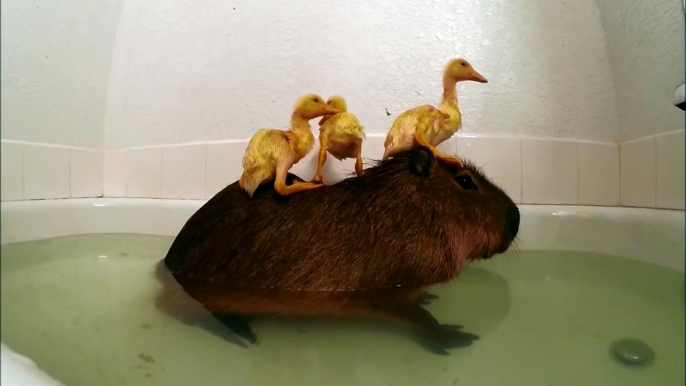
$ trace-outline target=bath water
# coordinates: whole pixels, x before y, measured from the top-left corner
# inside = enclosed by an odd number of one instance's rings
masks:
[[[251,323],[259,344],[243,348],[231,342],[232,333],[210,317],[194,325],[185,324],[159,310],[153,303],[160,287],[153,275],[153,266],[164,257],[173,238],[141,235],[107,235],[70,236],[2,246],[1,264],[2,341],[18,353],[31,357],[39,366],[68,386],[158,385],[163,386],[323,385],[398,386],[437,385],[525,385],[534,386],[623,385],[684,385],[684,273],[615,256],[559,251],[531,251],[511,252],[471,265],[453,282],[430,291],[440,297],[426,306],[441,323],[465,325],[464,330],[481,336],[471,347],[450,350],[450,356],[438,356],[423,349],[411,335],[397,326],[376,322],[332,320],[264,319]],[[617,362],[610,354],[609,344],[626,336],[647,342],[656,354],[651,365],[634,367]]]

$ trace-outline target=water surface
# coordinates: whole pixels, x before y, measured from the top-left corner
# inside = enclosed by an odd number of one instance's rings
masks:
[[[404,330],[380,323],[310,320],[258,320],[252,324],[260,344],[245,349],[229,342],[230,333],[212,318],[190,327],[155,308],[154,302],[159,286],[152,274],[154,264],[164,257],[172,238],[138,235],[80,235],[2,246],[1,276],[2,340],[12,349],[35,360],[37,364],[68,386],[152,385],[169,386],[257,385],[302,386],[316,385],[405,386],[430,385],[558,385],[684,385],[684,274],[654,265],[613,256],[560,251],[507,253],[469,266],[454,282],[431,291],[441,297],[427,307],[444,324],[463,324],[466,330],[482,337],[470,347],[452,350],[448,357],[428,353]],[[656,359],[649,367],[633,368],[617,363],[609,354],[609,343],[626,336],[641,339],[654,347]]]

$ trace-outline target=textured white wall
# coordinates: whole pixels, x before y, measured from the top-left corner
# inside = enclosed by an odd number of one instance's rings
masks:
[[[107,149],[248,137],[261,127],[286,127],[295,97],[306,92],[316,92],[325,97],[338,92],[348,99],[350,110],[357,114],[369,133],[385,133],[396,115],[415,104],[438,102],[442,67],[450,57],[465,56],[489,80],[489,84],[463,83],[458,86],[465,133],[497,134],[613,141],[618,137],[612,79],[600,17],[594,0],[532,0],[524,2],[497,0],[309,1],[274,2],[239,0],[172,1],[168,0],[126,0],[117,36],[110,83],[105,129],[105,145]]]
[[[103,124],[112,53],[123,0],[3,0],[1,4],[2,10],[1,26],[2,46],[1,78],[2,88],[2,138],[101,149],[103,145]]]
[[[674,89],[684,81],[684,17],[682,9],[682,0],[597,0],[607,40],[615,88],[620,141],[625,141],[684,128],[684,112],[674,106]]]

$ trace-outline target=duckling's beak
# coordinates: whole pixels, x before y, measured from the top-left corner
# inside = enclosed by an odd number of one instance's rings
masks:
[[[476,81],[482,83],[488,83],[488,80],[476,71],[475,70],[471,73],[470,78],[471,80]]]
[[[324,113],[327,114],[336,114],[341,112],[341,111],[329,105],[328,104],[324,110]]]

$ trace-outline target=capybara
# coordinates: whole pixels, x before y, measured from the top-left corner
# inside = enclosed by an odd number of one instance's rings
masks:
[[[314,316],[355,316],[384,318],[404,323],[413,328],[427,348],[436,353],[447,354],[446,349],[468,345],[479,337],[459,330],[460,326],[441,325],[422,305],[430,296],[425,291],[427,287],[452,280],[468,261],[485,259],[507,250],[519,231],[519,211],[513,201],[471,163],[460,168],[442,162],[423,146],[400,153],[338,183],[288,196],[280,196],[269,183],[262,184],[251,198],[234,182],[212,198],[189,219],[172,244],[165,259],[157,266],[157,275],[169,295],[174,287],[188,295],[238,335],[253,344],[257,340],[248,323],[250,317],[259,315]],[[288,181],[302,180],[291,174]]]

